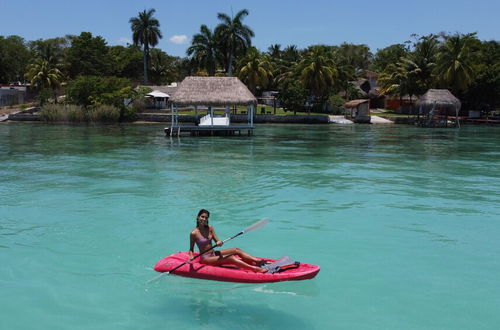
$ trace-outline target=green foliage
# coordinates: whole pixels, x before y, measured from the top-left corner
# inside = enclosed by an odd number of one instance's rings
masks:
[[[54,90],[61,85],[63,77],[61,71],[53,64],[48,60],[41,58],[37,58],[34,63],[33,63],[28,66],[28,70],[26,74],[26,78],[30,80],[31,84],[39,89],[51,88]]]
[[[450,36],[444,36],[445,41],[439,52],[436,69],[436,73],[442,86],[451,89],[451,92],[457,95],[467,90],[474,80],[476,73],[473,66],[478,48],[478,41],[474,33],[464,35],[458,34]]]
[[[87,108],[91,106],[101,105],[105,104],[112,105],[119,107],[123,106],[123,97],[130,93],[130,82],[127,78],[87,76],[80,76],[67,87],[66,92],[69,101]]]
[[[23,38],[13,35],[6,37],[0,36],[0,83],[9,83],[15,81],[19,81],[23,80],[25,69],[29,62],[30,58],[30,53]]]
[[[223,13],[218,13],[217,16],[221,23],[215,28],[215,34],[219,44],[219,49],[222,61],[225,65],[226,71],[228,76],[232,76],[233,70],[233,65],[235,58],[246,53],[246,51],[251,45],[251,38],[254,37],[254,33],[250,27],[243,24],[243,20],[250,12],[246,9],[241,10],[232,18]]]
[[[76,105],[49,104],[42,107],[40,114],[40,119],[45,122],[50,123],[115,123],[119,121],[120,117],[120,110],[114,106],[106,105],[98,106],[89,110]]]
[[[287,79],[282,83],[278,99],[284,109],[296,112],[301,110],[305,104],[307,100],[308,96],[308,92],[303,86],[300,82],[294,79]]]
[[[464,99],[471,108],[478,110],[491,111],[496,108],[500,108],[500,42],[495,41],[482,42],[477,61],[474,67],[476,73],[476,77],[465,94]]]
[[[71,46],[67,51],[67,56],[69,76],[73,78],[81,75],[106,76],[112,72],[112,59],[110,55],[105,41],[101,36],[93,37],[91,32],[83,32],[78,36],[74,36],[70,37],[71,41]]]
[[[396,63],[409,52],[407,45],[401,44],[395,44],[379,50],[378,50],[374,57],[372,64],[373,70],[378,72],[382,72],[386,70],[387,66],[391,65]]]
[[[37,92],[39,93],[37,94],[36,99],[39,103],[42,106],[46,104],[48,100],[52,97],[53,93],[51,89],[47,88],[43,88]]]
[[[150,9],[139,12],[137,17],[132,17],[129,21],[133,35],[133,39],[134,45],[143,45],[144,82],[147,84],[148,82],[149,56],[149,50],[150,46],[154,47],[162,37],[162,34],[159,28],[161,23],[153,16],[155,9]]]
[[[48,104],[43,106],[39,113],[40,119],[41,121],[49,123],[55,123],[59,122],[68,123],[80,123],[85,122],[85,115],[83,110],[81,107],[74,105]]]
[[[352,76],[355,76],[363,72],[368,69],[371,63],[373,56],[368,46],[363,44],[358,45],[354,44],[347,43],[343,43],[333,51],[335,56],[337,65],[344,68],[350,71]]]
[[[201,69],[206,69],[209,76],[214,76],[215,74],[217,64],[218,50],[217,40],[215,35],[207,26],[203,24],[200,28],[200,33],[194,35],[192,40],[191,45],[186,52],[188,56],[191,56],[192,61],[196,68]]]
[[[150,69],[151,75],[151,81],[156,85],[160,85],[167,84],[174,81],[176,76],[174,69],[174,65],[176,58],[167,54],[159,49],[153,49],[150,51],[151,59],[151,65]]]
[[[245,57],[241,60],[239,64],[241,68],[238,73],[238,77],[246,84],[252,93],[256,94],[258,89],[261,90],[265,89],[269,84],[273,77],[271,66],[267,56],[261,55],[255,47],[250,48]]]
[[[109,47],[109,55],[111,59],[112,64],[112,68],[111,75],[119,77],[125,77],[130,79],[134,81],[138,81],[142,78],[143,72],[143,55],[141,50],[139,46],[133,45],[129,45],[128,47],[120,46],[115,46]]]
[[[335,115],[338,115],[343,114],[343,107],[346,102],[346,100],[338,95],[339,94],[332,94],[329,98],[329,102],[331,106],[332,110],[331,113]]]
[[[332,58],[332,55],[328,49],[322,46],[316,46],[311,48],[311,50],[307,52],[302,61],[298,64],[298,69],[300,73],[300,79],[304,87],[310,90],[318,99],[322,100],[327,93],[334,87],[335,80],[338,74],[335,64]]]

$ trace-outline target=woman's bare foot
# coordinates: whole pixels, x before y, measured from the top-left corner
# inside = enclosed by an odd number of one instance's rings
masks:
[[[260,267],[255,267],[254,271],[258,273],[264,273],[268,272],[268,269]]]

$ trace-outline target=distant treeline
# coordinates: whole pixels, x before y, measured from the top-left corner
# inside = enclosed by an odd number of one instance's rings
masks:
[[[373,72],[370,77],[376,77],[380,89],[377,93],[394,97],[420,95],[430,88],[445,88],[461,99],[465,107],[478,109],[499,107],[500,83],[500,45],[498,41],[480,41],[475,33],[433,34],[422,36],[412,35],[410,40],[379,49],[373,55],[368,46],[346,43],[339,45],[312,45],[302,50],[294,45],[273,44],[263,51],[252,46],[253,31],[242,22],[249,13],[245,10],[240,11],[232,18],[222,13],[218,14],[220,24],[213,28],[201,25],[199,33],[194,35],[185,57],[174,57],[159,49],[154,47],[162,36],[159,22],[153,17],[154,9],[149,9],[130,19],[131,29],[134,44],[125,46],[109,46],[102,37],[84,31],[79,35],[42,40],[28,41],[19,36],[0,36],[0,83],[29,82],[38,89],[44,100],[54,99],[61,85],[67,86],[71,92],[66,101],[85,106],[109,104],[105,94],[130,92],[122,89],[144,83],[160,85],[178,81],[189,75],[209,76],[216,75],[237,75],[257,97],[265,90],[279,91],[281,106],[294,111],[309,102],[316,111],[326,109],[325,104],[337,105],[349,99],[360,97],[361,91],[353,82],[367,77],[367,72]],[[75,85],[85,85],[90,89],[93,82],[109,88],[97,88],[85,99],[74,97],[82,91],[75,91]],[[108,79],[119,81],[116,88],[104,81]]]

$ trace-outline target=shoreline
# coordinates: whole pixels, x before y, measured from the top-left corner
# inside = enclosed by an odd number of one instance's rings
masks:
[[[330,120],[330,115],[283,115],[261,114],[256,114],[253,120],[254,124],[277,123],[290,124],[324,124],[345,125],[345,123],[335,123]],[[117,122],[117,124],[126,123],[146,124],[149,123],[171,123],[171,114],[159,113],[139,113],[134,121],[126,122]],[[389,125],[393,124],[404,125],[415,125],[417,117],[402,116],[398,117],[393,116],[388,117],[372,115],[372,122],[367,124],[382,125]],[[27,113],[18,110],[10,113],[0,115],[0,123],[11,122],[21,122],[25,121],[36,122],[40,122],[38,113]],[[460,117],[460,124],[487,126],[495,126],[500,124],[500,120],[495,119],[477,118],[468,118]],[[189,123],[194,124],[201,115],[179,115],[179,122],[185,124]],[[248,117],[244,115],[231,115],[231,123],[247,123]]]

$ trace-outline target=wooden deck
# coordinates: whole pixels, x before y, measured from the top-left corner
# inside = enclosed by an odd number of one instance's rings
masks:
[[[188,133],[192,136],[220,135],[229,136],[238,134],[240,136],[242,131],[246,131],[248,135],[253,134],[254,127],[250,125],[243,125],[207,126],[185,125],[176,125],[174,126],[169,126],[164,129],[166,136],[179,136],[184,133]]]

